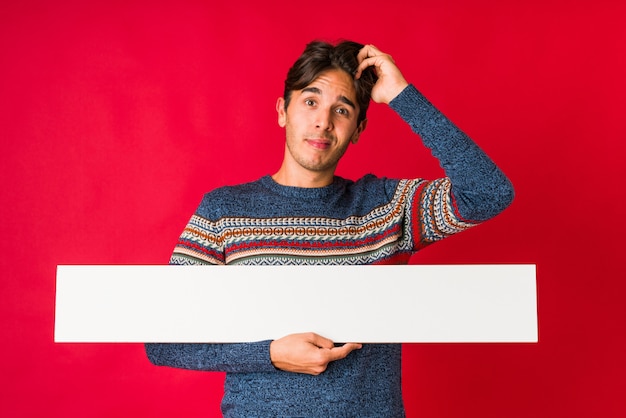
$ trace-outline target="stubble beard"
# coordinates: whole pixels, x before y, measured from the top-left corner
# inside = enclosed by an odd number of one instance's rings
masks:
[[[307,160],[305,157],[297,153],[292,147],[290,141],[286,141],[288,151],[296,163],[307,170],[315,172],[321,172],[335,169],[339,161],[346,151],[349,145],[348,141],[343,148],[337,149],[327,156],[328,158],[319,162]],[[336,138],[329,138],[332,142],[336,142]]]

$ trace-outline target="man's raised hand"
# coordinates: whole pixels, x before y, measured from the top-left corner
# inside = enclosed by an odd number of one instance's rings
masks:
[[[369,67],[374,67],[378,79],[372,90],[371,97],[374,102],[387,104],[401,92],[408,84],[400,71],[391,56],[381,51],[373,45],[367,45],[362,48],[357,56],[357,60],[359,61],[359,65],[355,74],[355,79],[360,78],[362,72]]]

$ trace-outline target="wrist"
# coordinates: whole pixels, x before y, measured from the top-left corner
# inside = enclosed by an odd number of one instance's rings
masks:
[[[397,97],[408,87],[409,83],[403,80],[404,81],[397,83],[392,89],[391,87],[389,96],[388,100],[384,103],[388,104],[390,103]]]

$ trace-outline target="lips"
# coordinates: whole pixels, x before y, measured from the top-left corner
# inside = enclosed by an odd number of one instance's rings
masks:
[[[309,138],[305,141],[312,147],[320,150],[324,150],[329,148],[331,144],[330,140],[323,138]]]

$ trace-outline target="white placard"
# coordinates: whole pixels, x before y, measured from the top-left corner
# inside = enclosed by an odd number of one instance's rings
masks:
[[[536,269],[534,265],[404,265],[382,266],[131,266],[64,266],[57,267],[55,342],[247,342],[274,339],[293,333],[312,331],[338,342],[537,342]]]

